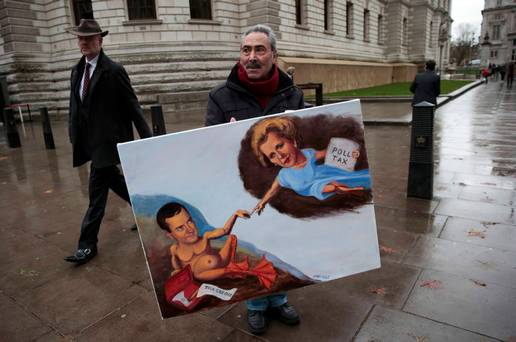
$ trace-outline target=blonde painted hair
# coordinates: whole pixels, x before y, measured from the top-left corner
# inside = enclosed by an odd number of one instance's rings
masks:
[[[262,166],[266,167],[270,165],[268,158],[260,150],[261,145],[267,141],[268,135],[269,133],[274,132],[280,136],[296,143],[299,141],[297,128],[292,118],[284,116],[278,116],[261,120],[254,125],[251,129],[251,149]]]

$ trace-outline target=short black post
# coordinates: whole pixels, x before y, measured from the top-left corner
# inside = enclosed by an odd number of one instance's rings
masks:
[[[151,118],[152,122],[153,136],[163,135],[166,134],[166,129],[161,105],[154,105],[156,106],[151,106]]]
[[[316,95],[316,106],[322,106],[323,104],[323,87],[322,83],[317,83],[316,85],[315,83]]]
[[[433,195],[433,125],[435,105],[424,101],[413,106],[412,124],[411,133],[411,141],[407,195],[409,197],[416,197],[426,199],[432,199]]]
[[[55,146],[52,131],[50,120],[48,113],[47,107],[43,107],[40,109],[40,113],[42,124],[44,138],[46,149],[55,149]]]
[[[13,112],[11,108],[4,108],[4,123],[6,127],[6,132],[7,136],[8,144],[9,147],[14,148],[21,147],[21,143],[17,128],[16,123]]]
[[[32,118],[31,114],[30,105],[28,104],[26,104],[27,108],[27,110],[29,117],[29,121],[32,122]]]

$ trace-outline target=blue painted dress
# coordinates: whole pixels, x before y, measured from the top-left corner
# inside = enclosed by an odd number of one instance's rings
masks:
[[[291,189],[300,195],[305,196],[313,196],[320,200],[323,200],[335,194],[335,192],[323,193],[324,187],[333,182],[337,182],[348,187],[357,187],[361,186],[366,189],[370,189],[371,185],[370,175],[367,169],[356,171],[348,171],[335,167],[323,164],[316,164],[315,149],[303,149],[302,152],[308,160],[304,167],[299,169],[291,168],[285,168],[281,169],[278,175],[279,184],[283,187]]]

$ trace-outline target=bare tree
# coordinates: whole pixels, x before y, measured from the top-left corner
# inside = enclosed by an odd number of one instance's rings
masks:
[[[458,65],[464,65],[470,62],[473,52],[474,48],[477,44],[475,34],[476,30],[474,25],[470,23],[460,23],[457,28],[458,35],[456,37],[452,42],[451,47],[451,59]]]

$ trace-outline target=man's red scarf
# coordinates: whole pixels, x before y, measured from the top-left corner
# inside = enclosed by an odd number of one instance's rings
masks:
[[[271,77],[269,79],[261,81],[255,81],[249,80],[245,68],[238,62],[238,78],[242,85],[250,91],[258,100],[262,109],[265,109],[270,99],[278,87],[279,81],[279,72],[277,67],[273,64],[273,69]]]

